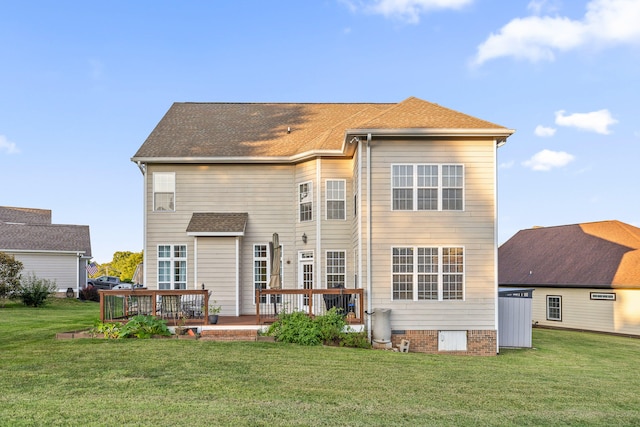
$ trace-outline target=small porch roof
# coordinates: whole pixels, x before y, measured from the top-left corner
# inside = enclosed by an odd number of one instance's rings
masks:
[[[188,236],[214,236],[218,237],[239,236],[244,236],[245,231],[248,218],[248,213],[225,213],[205,212],[201,213],[193,213],[186,230]]]

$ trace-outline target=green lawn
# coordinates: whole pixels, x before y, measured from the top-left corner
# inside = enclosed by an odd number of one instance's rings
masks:
[[[275,343],[227,343],[181,340],[55,340],[55,333],[88,328],[98,316],[98,304],[58,299],[52,305],[37,309],[10,304],[0,310],[0,425],[73,425],[231,426],[353,426],[402,425],[412,426],[569,425],[640,425],[640,340],[597,334],[534,329],[534,349],[503,351],[498,357],[463,357],[324,347],[304,347]]]

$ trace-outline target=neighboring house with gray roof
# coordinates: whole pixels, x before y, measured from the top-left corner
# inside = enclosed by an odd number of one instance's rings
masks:
[[[255,288],[268,288],[271,261],[269,247],[273,233],[278,233],[281,247],[282,285],[284,289],[344,287],[364,289],[365,311],[389,308],[393,342],[409,338],[412,351],[497,354],[496,150],[514,130],[412,97],[398,103],[174,103],[132,158],[144,175],[144,283],[151,289],[211,289],[225,316],[256,314]],[[366,317],[369,332],[374,315]]]
[[[536,324],[543,326],[605,332],[640,336],[640,228],[614,220],[549,227],[537,227],[520,231],[499,247],[499,286],[533,288],[532,321]]]
[[[0,251],[12,255],[24,264],[23,276],[33,273],[39,278],[55,280],[59,292],[64,293],[70,287],[77,296],[79,290],[86,285],[87,280],[86,265],[91,256],[91,250],[89,226],[52,224],[50,210],[0,206]]]

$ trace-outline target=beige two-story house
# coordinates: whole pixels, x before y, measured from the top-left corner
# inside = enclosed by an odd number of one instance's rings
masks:
[[[496,150],[512,134],[513,130],[412,97],[398,103],[174,103],[132,158],[144,175],[144,284],[153,289],[211,289],[225,316],[256,314],[255,289],[268,288],[273,254],[269,245],[275,232],[279,236],[282,289],[343,287],[364,289],[365,323],[369,331],[376,322],[376,311],[388,313],[393,342],[409,338],[412,351],[497,354]]]

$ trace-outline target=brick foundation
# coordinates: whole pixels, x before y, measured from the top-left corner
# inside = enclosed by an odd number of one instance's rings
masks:
[[[479,356],[493,356],[497,355],[496,339],[496,330],[471,330],[467,331],[467,351],[438,351],[438,330],[406,330],[401,333],[396,333],[392,332],[391,340],[394,348],[399,346],[403,338],[410,341],[409,352],[415,352],[437,354],[470,355]]]
[[[235,330],[223,329],[216,329],[214,330],[203,330],[200,335],[200,340],[228,341],[256,341],[257,337],[257,330],[249,330],[239,329]]]

